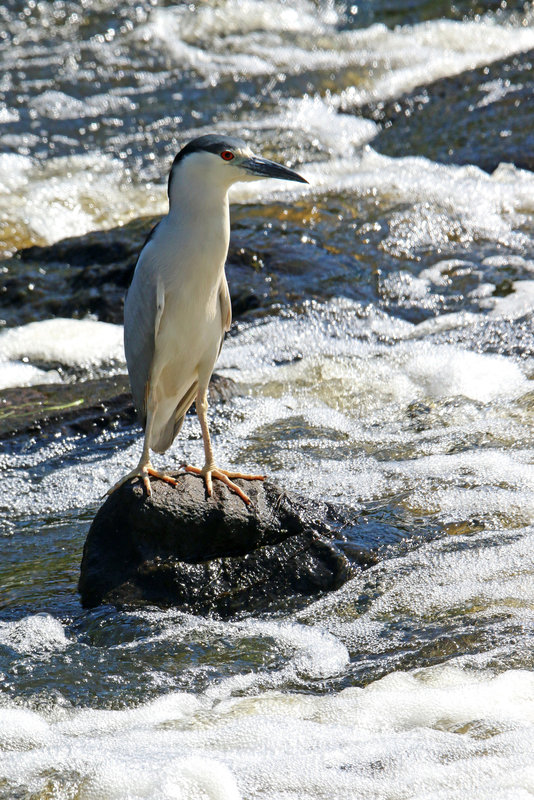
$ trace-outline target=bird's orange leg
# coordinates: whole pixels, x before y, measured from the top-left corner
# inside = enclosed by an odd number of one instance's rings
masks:
[[[223,470],[215,466],[213,458],[213,454],[207,419],[207,414],[208,404],[206,391],[198,393],[196,400],[196,408],[201,428],[205,453],[205,466],[201,469],[195,467],[184,465],[184,469],[191,474],[202,476],[204,479],[208,496],[212,496],[212,480],[216,479],[221,481],[239,496],[247,505],[251,504],[251,501],[247,494],[236,484],[230,479],[259,480],[265,480],[265,475],[253,475],[230,471]]]

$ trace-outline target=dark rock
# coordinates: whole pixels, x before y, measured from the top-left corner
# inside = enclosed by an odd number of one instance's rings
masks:
[[[372,142],[372,147],[383,154],[395,157],[418,155],[447,164],[473,164],[491,173],[500,163],[511,163],[520,168],[534,170],[534,132],[531,109],[534,86],[533,69],[534,51],[530,50],[458,75],[441,79],[394,100],[365,106],[358,109],[358,114],[383,124],[383,129]]]
[[[65,434],[86,433],[99,430],[120,421],[130,424],[136,420],[128,383],[127,375],[67,384],[45,384],[36,386],[11,388],[0,391],[0,440],[20,435],[42,435],[44,431],[61,429]]]
[[[3,324],[9,327],[52,317],[84,318],[91,313],[103,322],[122,323],[125,292],[131,281],[137,257],[150,230],[159,218],[142,218],[111,230],[91,232],[85,235],[66,239],[49,246],[35,246],[19,251],[9,258],[0,261],[4,275],[0,292]],[[322,299],[337,294],[355,295],[352,257],[300,242],[302,230],[297,224],[290,234],[285,230],[284,206],[270,206],[270,218],[265,217],[265,208],[259,206],[233,209],[232,217],[234,227],[226,266],[234,319],[258,317],[272,312],[278,308],[310,299]],[[301,217],[306,214],[304,205],[296,211]]]
[[[132,424],[137,420],[127,375],[119,375],[111,377],[61,384],[48,384],[26,387],[9,388],[0,391],[0,440],[25,435],[52,435],[59,430],[65,435],[96,433],[106,428]],[[209,386],[209,399],[211,403],[226,402],[237,395],[237,386],[232,379],[213,374]]]
[[[83,606],[88,607],[104,604],[135,606],[151,604],[176,607],[196,613],[216,612],[222,615],[278,608],[289,603],[302,603],[305,599],[339,587],[360,567],[376,563],[373,554],[352,544],[351,559],[344,553],[338,524],[327,506],[284,493],[268,481],[239,482],[251,497],[252,505],[248,506],[218,481],[214,482],[213,497],[207,498],[201,478],[187,474],[179,476],[177,488],[158,480],[152,482],[153,495],[148,498],[138,481],[130,481],[110,496],[97,513],[85,542],[79,585]]]
[[[463,22],[467,19],[473,20],[480,16],[493,14],[497,21],[501,17],[506,18],[512,11],[523,15],[527,7],[525,0],[457,0],[453,3],[449,2],[437,2],[433,0],[377,0],[377,2],[369,2],[354,4],[346,4],[344,8],[345,25],[362,29],[378,23],[389,27],[415,25],[422,22],[438,19],[450,19]]]
[[[49,246],[35,246],[21,250],[1,263],[5,273],[1,288],[2,306],[2,317],[7,327],[56,316],[74,318],[83,318],[92,313],[103,321],[122,323],[124,295],[130,282],[139,252],[150,229],[157,222],[157,218],[140,218],[124,226],[104,231],[97,231],[66,239]]]

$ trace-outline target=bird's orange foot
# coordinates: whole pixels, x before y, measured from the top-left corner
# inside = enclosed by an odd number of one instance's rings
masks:
[[[247,505],[251,504],[251,501],[247,494],[236,484],[230,479],[257,480],[265,480],[265,475],[260,475],[242,474],[242,473],[223,470],[213,466],[207,470],[206,466],[202,469],[183,464],[185,471],[203,477],[204,479],[208,496],[212,496],[212,479],[216,479],[221,481],[230,489],[236,493]]]
[[[148,496],[151,496],[152,492],[150,481],[150,477],[156,478],[164,481],[176,487],[178,481],[162,472],[157,471],[149,464],[139,464],[138,466],[119,481],[105,494],[110,495],[129,480],[137,477],[141,479],[144,485]]]

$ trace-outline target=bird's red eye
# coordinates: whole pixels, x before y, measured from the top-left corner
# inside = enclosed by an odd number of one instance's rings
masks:
[[[234,158],[234,154],[230,151],[226,150],[221,153],[221,158],[226,161],[230,161]]]

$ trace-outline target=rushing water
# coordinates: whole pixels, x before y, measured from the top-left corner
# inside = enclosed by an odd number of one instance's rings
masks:
[[[242,396],[211,412],[218,463],[263,469],[282,486],[311,496],[343,503],[375,527],[398,531],[398,542],[378,564],[304,610],[223,621],[170,611],[81,610],[75,587],[84,538],[103,493],[139,457],[139,431],[128,428],[82,437],[26,438],[10,445],[1,457],[3,526],[0,541],[0,798],[33,800],[178,800],[308,800],[470,798],[521,800],[534,794],[533,554],[534,506],[533,438],[534,176],[504,163],[492,174],[412,156],[391,159],[372,148],[377,126],[357,109],[534,46],[534,23],[528,6],[424,3],[330,3],[215,0],[195,6],[152,2],[84,2],[28,0],[0,8],[0,241],[4,253],[165,210],[165,176],[174,153],[190,136],[214,129],[243,135],[265,154],[298,166],[311,186],[257,184],[234,187],[234,224],[245,236],[322,268],[313,299],[237,324],[223,349],[217,369],[239,383]],[[124,370],[120,326],[89,320],[50,320],[13,329],[0,335],[1,387]],[[189,418],[166,463],[201,462],[198,422]]]

